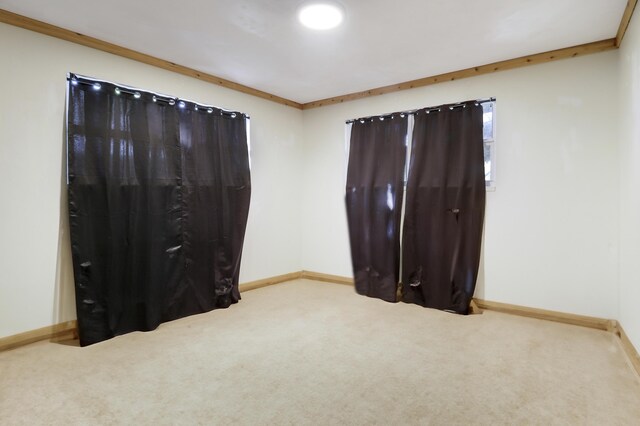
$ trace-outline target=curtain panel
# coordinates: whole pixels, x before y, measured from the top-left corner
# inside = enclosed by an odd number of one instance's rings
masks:
[[[466,314],[473,296],[479,267],[486,195],[484,171],[483,130],[483,107],[474,101],[421,110],[415,114],[407,188],[402,247],[402,300],[424,306]]]
[[[80,343],[84,346],[135,330],[153,330],[162,322],[231,305],[239,300],[238,276],[251,191],[245,115],[211,108],[196,110],[194,103],[158,101],[154,94],[144,92],[126,93],[114,84],[103,82],[92,84],[70,80],[68,88],[68,185],[70,228]]]
[[[403,192],[403,183],[408,119],[406,115],[399,114],[392,117],[377,117],[365,120],[357,120],[352,124],[346,188],[346,207],[356,291],[360,294],[392,302],[396,302],[399,276],[400,254],[400,227]]]

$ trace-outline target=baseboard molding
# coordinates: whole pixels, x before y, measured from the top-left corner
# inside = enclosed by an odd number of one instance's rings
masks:
[[[55,338],[59,339],[65,337],[74,338],[77,333],[77,321],[75,320],[65,322],[37,329],[6,337],[0,339],[0,352],[6,350],[12,349],[29,344],[44,340],[47,340]]]
[[[574,325],[613,332],[617,321],[608,319],[579,315],[560,312],[509,304],[489,301],[475,298],[476,304],[480,309],[533,318]]]
[[[619,338],[623,349],[628,358],[633,369],[640,377],[640,354],[628,337],[619,322],[615,320],[559,312],[503,303],[488,301],[480,299],[474,299],[478,307],[481,309],[538,319],[579,326],[611,332]]]
[[[239,289],[241,293],[252,290],[285,282],[301,278],[303,271],[295,272],[254,281],[243,283],[239,285]]]
[[[77,338],[77,320],[73,320],[65,322],[1,338],[0,339],[0,352],[40,341],[47,340],[69,338]],[[291,273],[245,283],[239,285],[240,293],[267,286],[276,284],[300,278],[302,271]]]
[[[585,327],[612,332],[619,337],[624,350],[636,372],[640,375],[640,354],[628,337],[619,323],[615,320],[565,313],[497,302],[474,298],[472,302],[473,312],[486,310]],[[73,320],[6,337],[0,339],[0,352],[43,340],[77,336],[77,321]],[[344,285],[354,285],[354,278],[303,270],[240,284],[239,288],[241,293],[298,279],[306,279]]]
[[[640,354],[628,337],[619,322],[614,320],[566,313],[503,303],[495,302],[474,298],[471,304],[473,313],[480,313],[484,310],[492,311],[567,324],[579,326],[611,332],[620,338],[621,344],[633,367],[640,376]],[[353,279],[348,277],[339,276],[307,271],[302,271],[300,278],[303,278],[332,283],[347,285],[353,285]]]
[[[302,270],[300,278],[304,279],[308,279],[317,281],[326,282],[345,285],[349,285],[353,286],[354,282],[353,278],[334,275],[327,274],[316,272]]]
[[[619,337],[622,346],[629,359],[632,366],[640,377],[640,354],[628,337],[619,323],[620,322],[616,322],[615,328],[613,332]]]
[[[534,318],[580,326],[613,332],[616,326],[617,322],[614,320],[565,313],[497,302],[474,298],[471,303],[480,311],[487,310]],[[338,284],[353,285],[353,278],[308,271],[301,271],[301,278],[311,279],[318,281],[329,282]]]

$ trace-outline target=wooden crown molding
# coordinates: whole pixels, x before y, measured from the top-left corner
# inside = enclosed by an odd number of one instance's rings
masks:
[[[0,22],[8,24],[95,49],[153,66],[187,76],[213,84],[295,108],[301,109],[301,104],[290,100],[213,75],[149,55],[88,36],[4,10],[0,8]]]
[[[0,21],[15,26],[99,50],[194,78],[213,84],[295,108],[304,110],[410,89],[511,69],[610,50],[620,47],[638,0],[628,0],[616,37],[609,39],[522,57],[418,79],[325,99],[309,102],[303,104],[187,67],[78,33],[4,10],[0,8]]]
[[[616,39],[605,40],[546,52],[474,67],[396,84],[311,102],[303,104],[302,109],[304,110],[351,101],[364,98],[447,82],[526,66],[539,64],[616,49]]]
[[[628,0],[625,10],[623,14],[615,40],[616,40],[616,47],[620,47],[621,44],[625,35],[631,19],[633,15],[637,2],[637,0]]]

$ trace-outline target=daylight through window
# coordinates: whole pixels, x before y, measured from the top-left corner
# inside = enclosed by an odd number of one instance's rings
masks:
[[[483,132],[484,154],[485,181],[487,189],[495,189],[495,101],[483,103]]]

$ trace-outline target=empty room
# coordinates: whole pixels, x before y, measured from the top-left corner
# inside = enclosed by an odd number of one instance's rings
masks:
[[[635,0],[334,0],[84,1],[0,0],[0,236],[0,424],[266,424],[543,424],[636,425],[640,423],[640,184],[640,19]]]

